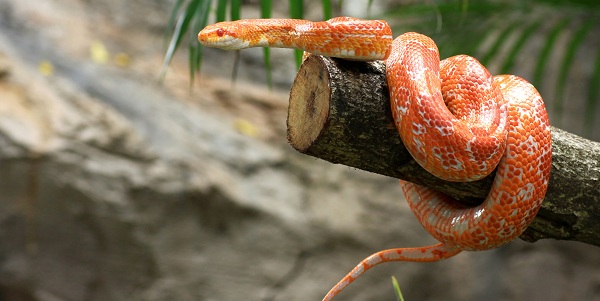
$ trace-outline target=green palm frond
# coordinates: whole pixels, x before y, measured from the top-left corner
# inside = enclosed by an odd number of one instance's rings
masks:
[[[477,3],[465,1],[441,1],[401,6],[387,12],[383,17],[393,23],[398,20],[394,27],[394,32],[417,31],[431,36],[440,47],[441,58],[463,53],[475,56],[495,74],[509,73],[519,75],[531,81],[540,91],[548,107],[552,124],[591,138],[599,138],[598,124],[600,93],[600,36],[591,33],[600,32],[600,1],[587,1],[531,0],[529,1],[478,1]],[[573,77],[574,73],[578,76],[576,81]]]
[[[371,17],[387,19],[393,26],[395,33],[417,31],[432,37],[439,46],[442,58],[461,53],[475,56],[494,73],[513,73],[529,79],[541,91],[549,110],[552,124],[589,137],[600,137],[600,131],[593,129],[598,128],[600,88],[600,37],[596,33],[600,31],[600,1],[594,0],[537,0],[487,1],[450,0],[424,1],[387,9],[385,14]],[[195,39],[198,30],[207,23],[209,9],[215,11],[217,22],[226,19],[227,6],[229,6],[229,19],[239,19],[241,15],[241,0],[176,0],[168,25],[173,34],[166,52],[162,78],[173,55],[182,41],[189,37],[191,79],[200,70],[202,49]],[[288,0],[291,18],[303,18],[303,0]],[[323,0],[323,20],[332,17],[332,1]],[[262,17],[270,17],[271,0],[260,0]],[[266,81],[271,84],[270,52],[265,49]],[[565,117],[574,113],[581,115],[580,125],[565,124]],[[299,65],[301,53],[296,51],[295,58]],[[373,0],[364,3],[369,12]],[[576,83],[571,76],[575,73],[580,76]],[[216,8],[210,8],[211,2],[216,2]],[[574,91],[582,95],[574,97]],[[338,0],[336,4],[341,5],[342,1]]]

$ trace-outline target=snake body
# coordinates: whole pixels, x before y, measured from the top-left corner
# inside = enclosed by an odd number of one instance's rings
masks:
[[[497,247],[517,238],[527,227],[539,210],[548,186],[551,166],[551,139],[550,126],[542,98],[534,87],[524,79],[511,75],[492,76],[476,59],[465,55],[456,56],[440,61],[437,45],[428,37],[417,33],[405,33],[392,41],[391,30],[385,21],[362,20],[346,17],[339,17],[324,22],[284,19],[259,19],[217,23],[208,26],[199,33],[198,38],[203,45],[226,49],[240,49],[252,47],[276,47],[295,48],[318,54],[355,60],[385,60],[392,112],[397,129],[406,147],[417,162],[432,174],[449,181],[473,181],[484,177],[498,167],[492,188],[485,200],[477,207],[464,207],[446,195],[412,183],[401,181],[403,191],[411,209],[419,221],[440,243],[426,247],[389,249],[375,253],[364,259],[329,291],[323,300],[330,300],[349,284],[372,267],[383,262],[398,261],[414,261],[431,262],[448,258],[466,250],[484,250]]]

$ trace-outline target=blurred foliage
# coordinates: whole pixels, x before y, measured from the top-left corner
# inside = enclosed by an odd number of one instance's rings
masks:
[[[514,1],[441,1],[403,6],[387,11],[383,18],[387,20],[409,20],[394,26],[394,32],[417,31],[432,37],[439,46],[441,58],[463,53],[476,57],[495,74],[515,74],[525,77],[541,91],[550,112],[552,124],[559,127],[564,124],[565,107],[580,105],[581,119],[583,130],[579,134],[590,137],[597,123],[600,82],[600,35],[600,1],[516,0]],[[574,84],[570,80],[576,66],[589,70],[584,83],[578,83],[575,87],[585,89],[577,93],[584,99],[575,99],[568,97],[567,86]],[[591,48],[594,53],[590,56],[585,51]]]
[[[582,126],[578,133],[590,137],[595,127],[600,125],[595,116],[600,115],[598,105],[600,94],[600,31],[600,1],[594,0],[511,0],[507,1],[493,0],[477,1],[458,0],[398,1],[385,10],[383,14],[371,17],[388,20],[396,34],[408,31],[417,31],[432,37],[440,48],[441,58],[463,53],[476,57],[494,73],[515,73],[528,79],[541,91],[550,112],[552,124],[559,127],[563,125],[566,108],[578,107]],[[226,19],[226,7],[229,6],[229,20],[240,19],[242,9],[241,0],[177,0],[169,21],[169,39],[162,76],[179,45],[188,37],[190,60],[190,75],[193,81],[194,74],[200,70],[202,49],[196,39],[197,32],[208,23],[209,11],[214,11],[218,22]],[[303,18],[303,0],[289,0],[290,16],[294,18]],[[343,6],[343,1],[322,0],[323,20],[332,17],[332,5]],[[262,17],[270,17],[272,1],[262,0],[260,4]],[[585,70],[585,76],[574,85],[572,78],[576,68]],[[271,83],[269,50],[265,50],[265,64],[267,68],[267,82]],[[571,85],[578,89],[579,100],[566,95],[572,94]],[[369,15],[373,0],[364,3]],[[300,60],[301,53],[296,51],[296,61]]]

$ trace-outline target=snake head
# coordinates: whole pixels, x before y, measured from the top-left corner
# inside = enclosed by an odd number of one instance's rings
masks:
[[[201,44],[208,47],[224,49],[225,50],[238,50],[248,48],[248,42],[238,37],[243,36],[240,32],[243,28],[231,22],[221,22],[216,24],[208,25],[198,33],[198,39]]]

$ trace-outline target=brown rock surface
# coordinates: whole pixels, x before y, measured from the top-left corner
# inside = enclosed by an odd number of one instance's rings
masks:
[[[1,0],[0,9],[0,212],[0,300],[319,300],[334,283],[364,257],[383,248],[424,245],[433,242],[410,214],[395,180],[323,162],[295,153],[285,142],[285,115],[287,92],[269,92],[260,87],[241,82],[231,89],[229,81],[212,78],[207,71],[192,94],[187,88],[186,55],[179,56],[162,87],[155,82],[162,62],[162,34],[171,4],[161,1],[118,1],[84,2],[73,0],[35,1]],[[600,253],[597,248],[577,243],[546,241],[530,244],[518,240],[505,247],[487,252],[461,254],[447,261],[432,264],[402,263],[385,265],[368,272],[339,298],[347,300],[394,300],[390,276],[397,276],[406,300],[596,300],[600,299]],[[90,47],[101,43],[110,55],[105,63],[90,59]],[[127,53],[132,63],[121,68],[112,60],[117,52]],[[47,60],[55,69],[51,76],[40,75],[38,65]],[[223,68],[217,59],[209,70]]]

